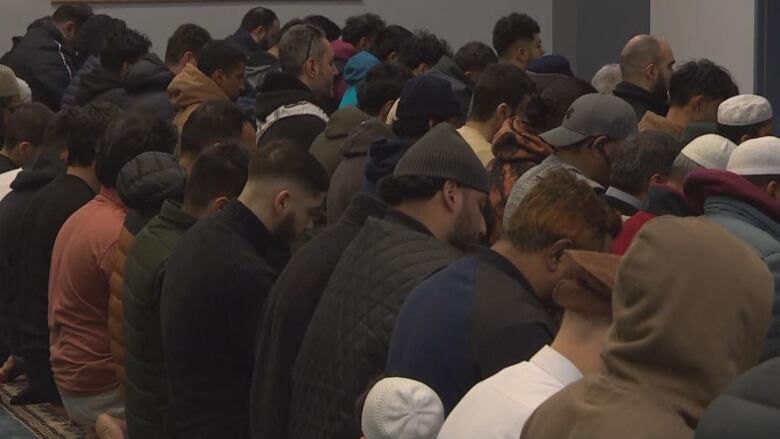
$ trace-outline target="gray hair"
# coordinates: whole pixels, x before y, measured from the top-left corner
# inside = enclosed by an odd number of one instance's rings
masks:
[[[326,49],[325,44],[329,44],[326,39],[326,34],[318,27],[308,24],[300,24],[292,27],[284,33],[279,44],[279,56],[280,66],[282,71],[293,76],[298,76],[303,72],[303,68],[307,60],[311,58],[318,59],[322,57]]]
[[[605,65],[596,72],[592,79],[591,84],[598,92],[603,94],[612,95],[615,88],[622,80],[622,76],[619,63]]]

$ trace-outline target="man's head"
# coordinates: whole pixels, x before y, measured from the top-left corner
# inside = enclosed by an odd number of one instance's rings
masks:
[[[398,61],[408,67],[414,76],[420,76],[435,65],[443,55],[451,55],[451,50],[446,42],[440,39],[435,35],[421,31],[403,41],[398,50]]]
[[[619,64],[607,64],[598,70],[594,75],[591,81],[591,85],[600,93],[612,95],[615,88],[622,80],[622,76],[620,66]]]
[[[698,61],[691,61],[681,65],[674,73],[671,80],[669,91],[671,107],[681,109],[689,115],[689,123],[704,122],[715,124],[717,120],[718,107],[725,100],[738,94],[738,89],[729,73],[723,68],[706,59],[702,59]]]
[[[385,26],[385,22],[377,14],[368,13],[361,15],[347,18],[345,25],[342,30],[342,40],[352,45],[356,51],[365,51],[371,49],[371,43],[373,39]]]
[[[121,32],[127,28],[126,23],[122,20],[113,18],[107,15],[101,14],[97,14],[90,17],[84,24],[79,31],[75,42],[76,58],[76,65],[81,65],[91,56],[99,57],[101,52],[105,48],[106,40],[110,34],[117,32]]]
[[[455,124],[460,116],[460,106],[449,82],[443,79],[429,75],[424,75],[410,79],[404,86],[399,101],[396,114],[397,119],[393,124],[393,130],[397,136],[410,140],[418,139],[436,125],[442,122],[448,122]]]
[[[628,137],[637,131],[636,115],[631,106],[621,99],[614,96],[593,93],[578,98],[569,108],[560,127],[543,133],[541,137],[544,141],[558,149],[558,156],[578,168],[587,178],[596,182],[603,186],[608,186],[611,166]]]
[[[192,64],[197,66],[197,59],[200,52],[206,44],[212,41],[211,35],[203,28],[195,24],[188,23],[179,26],[168,40],[165,55],[165,63],[169,70],[175,74],[179,74],[186,64]]]
[[[39,154],[40,147],[44,144],[45,132],[53,120],[55,115],[50,109],[41,103],[34,102],[22,106],[10,116],[5,135],[5,146],[1,151],[20,166],[31,162]]]
[[[459,67],[466,77],[474,83],[478,81],[481,74],[490,66],[498,62],[498,58],[492,48],[481,42],[476,41],[465,44],[457,51],[453,59],[455,64]]]
[[[551,130],[560,126],[564,120],[572,104],[579,98],[588,94],[597,93],[597,91],[592,85],[581,79],[577,78],[564,78],[545,88],[541,93],[539,99],[543,109],[541,118],[543,121],[539,127],[542,132]]]
[[[514,64],[525,71],[530,62],[542,57],[545,53],[540,36],[541,31],[537,21],[525,14],[513,13],[498,20],[493,31],[493,46],[496,51],[501,62]]]
[[[110,123],[101,142],[99,143],[96,160],[96,175],[102,186],[115,189],[119,172],[126,163],[142,153],[153,151],[168,153],[173,153],[177,140],[178,135],[172,124],[160,118],[134,113],[126,113]]]
[[[190,171],[199,155],[208,148],[219,143],[237,143],[250,151],[256,149],[256,142],[254,130],[244,114],[235,104],[221,100],[211,100],[205,102],[196,109],[184,124],[181,135],[180,150],[180,164],[185,170]]]
[[[219,144],[209,148],[198,156],[188,176],[187,181],[183,206],[185,210],[198,216],[208,215],[225,207],[229,201],[239,196],[247,182],[250,153],[241,145],[230,142]]]
[[[766,98],[755,95],[738,95],[723,101],[718,108],[717,121],[717,128],[718,134],[729,139],[736,144],[740,144],[750,139],[772,135],[774,129],[772,108],[770,103]]]
[[[404,85],[412,76],[410,72],[405,66],[395,63],[383,63],[375,66],[370,69],[363,80],[357,86],[358,108],[367,114],[376,118],[382,121],[386,120],[388,114],[394,103],[400,96],[403,89]]]
[[[706,134],[695,139],[685,146],[675,159],[670,170],[669,177],[667,184],[675,188],[682,189],[684,181],[688,174],[694,170],[702,168],[709,169],[726,169],[732,154],[737,149],[737,145],[725,138],[715,134]]]
[[[19,87],[14,72],[8,67],[4,65],[0,65],[0,139],[4,141],[9,119],[12,113],[18,109],[22,104]]]
[[[413,36],[413,33],[404,27],[397,25],[391,25],[382,29],[375,35],[371,45],[370,52],[383,62],[399,62],[399,57],[398,52],[401,45],[405,40]]]
[[[79,113],[78,107],[70,107],[70,108],[62,110],[56,114],[54,118],[47,128],[44,136],[43,147],[45,151],[51,151],[59,157],[65,162],[68,155],[67,141],[76,118]]]
[[[280,29],[280,22],[275,13],[269,9],[261,7],[256,7],[247,12],[243,18],[241,24],[241,28],[250,34],[254,42],[260,46],[264,50],[268,50],[273,44]]]
[[[246,205],[255,212],[270,232],[282,243],[291,243],[299,236],[313,227],[313,219],[320,211],[329,183],[327,173],[313,156],[295,144],[286,140],[280,140],[271,143],[265,147],[254,152],[250,161],[248,181],[239,198]]]
[[[471,148],[450,124],[439,124],[421,138],[401,157],[392,174],[379,181],[379,193],[382,200],[414,217],[426,225],[436,238],[460,247],[476,243],[487,232],[482,210],[487,204],[488,183],[485,169]]]
[[[206,44],[201,51],[197,58],[197,67],[202,73],[213,81],[227,94],[230,99],[234,101],[243,93],[245,82],[245,71],[247,60],[246,55],[232,44],[222,40],[215,40]]]
[[[52,21],[61,33],[66,41],[72,44],[75,42],[80,29],[93,14],[91,6],[79,4],[79,5],[64,4],[56,9],[52,17]]]
[[[612,164],[610,176],[610,185],[643,200],[651,184],[665,184],[668,179],[673,162],[680,152],[682,146],[678,140],[663,132],[649,130],[636,133],[628,139]]]
[[[342,29],[335,23],[327,17],[320,15],[309,15],[304,18],[303,22],[316,26],[325,32],[327,39],[331,42],[338,40],[342,34]]]
[[[620,61],[620,69],[622,80],[640,87],[656,97],[666,100],[674,70],[675,59],[671,47],[665,40],[645,34],[632,37],[621,52]]]
[[[111,33],[106,38],[105,44],[100,52],[100,62],[102,66],[116,74],[122,76],[126,74],[130,67],[139,61],[139,59],[148,53],[152,43],[146,36],[134,30],[125,28]]]
[[[771,197],[780,202],[780,138],[768,136],[749,140],[743,143],[732,153],[727,166],[727,170],[743,177],[756,186],[766,191]]]
[[[122,115],[122,110],[117,106],[108,102],[94,102],[81,107],[73,119],[66,141],[67,147],[67,166],[72,167],[92,167],[95,163],[98,145],[103,137],[107,126]]]
[[[491,124],[494,135],[508,118],[517,116],[526,121],[524,106],[536,91],[536,86],[533,80],[529,78],[527,74],[517,67],[510,64],[495,64],[486,68],[475,87],[469,116],[469,120]]]
[[[316,95],[323,97],[331,97],[333,93],[333,82],[338,73],[334,63],[334,52],[325,34],[321,29],[309,24],[294,25],[282,35],[279,47],[279,60],[282,71],[297,78],[306,85]]]

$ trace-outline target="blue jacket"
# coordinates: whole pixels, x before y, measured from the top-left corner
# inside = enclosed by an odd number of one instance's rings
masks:
[[[344,70],[344,77],[349,87],[347,89],[339,105],[339,109],[349,106],[357,106],[358,102],[357,91],[357,84],[364,79],[370,69],[381,62],[375,56],[368,52],[364,51],[351,57],[347,63]]]

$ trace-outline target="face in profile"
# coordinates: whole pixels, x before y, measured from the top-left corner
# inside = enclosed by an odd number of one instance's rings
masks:
[[[450,242],[455,245],[462,248],[479,242],[482,237],[486,235],[486,222],[483,213],[488,201],[487,195],[479,191],[469,188],[460,188],[460,202],[455,215],[453,232]]]
[[[333,97],[333,90],[334,78],[338,75],[338,71],[334,63],[334,52],[329,42],[324,37],[320,43],[324,45],[325,49],[322,56],[318,61],[319,70],[317,80],[316,78],[317,88],[317,92],[324,96],[329,97]]]
[[[245,64],[242,63],[238,66],[231,69],[230,70],[219,75],[216,81],[222,90],[234,101],[243,93],[245,82]]]
[[[297,187],[291,187],[283,208],[282,218],[279,224],[273,232],[273,235],[282,242],[290,243],[307,231],[313,228],[315,218],[321,214],[321,207],[325,196],[324,192],[313,195],[307,191]]]

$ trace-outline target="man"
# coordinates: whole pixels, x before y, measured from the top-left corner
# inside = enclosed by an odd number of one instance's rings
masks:
[[[688,201],[683,191],[683,184],[689,173],[697,169],[726,169],[730,156],[737,146],[727,139],[714,134],[708,134],[696,138],[683,149],[674,160],[669,171],[668,177],[664,183],[651,184],[645,197],[636,213],[625,221],[623,229],[613,244],[611,252],[621,255],[627,251],[638,231],[649,221],[658,216],[664,215],[685,216],[699,215],[699,210]]]
[[[664,184],[668,181],[671,168],[675,159],[682,149],[682,145],[670,135],[657,131],[640,132],[629,138],[612,165],[610,176],[610,185],[605,194],[605,198],[609,206],[619,211],[622,216],[626,218],[634,215],[641,207],[642,201],[647,197],[650,187],[655,184]]]
[[[160,119],[131,114],[119,118],[108,127],[98,150],[95,166],[96,175],[102,186],[98,195],[68,218],[58,233],[52,256],[49,295],[49,326],[51,330],[51,360],[56,384],[69,417],[76,424],[93,427],[99,414],[106,413],[114,417],[123,418],[124,406],[118,387],[108,330],[109,280],[113,272],[114,254],[127,209],[117,194],[116,187],[119,172],[124,165],[138,155],[146,151],[172,152],[176,143],[176,133],[172,126]]]
[[[412,36],[404,40],[400,45],[398,51],[398,62],[406,66],[412,72],[413,76],[418,76],[422,75],[435,66],[444,55],[451,55],[451,50],[445,41],[439,39],[436,35],[423,31],[419,31]]]
[[[691,61],[681,65],[674,73],[669,85],[670,107],[666,117],[662,116],[651,111],[646,112],[640,121],[639,126],[640,130],[652,129],[666,132],[680,139],[688,125],[706,123],[712,125],[716,124],[719,105],[725,100],[738,94],[738,89],[730,75],[723,67],[717,65],[706,59],[702,59],[698,61]]]
[[[132,66],[148,53],[151,43],[147,37],[132,29],[122,29],[109,34],[106,39],[105,44],[100,53],[100,64],[89,72],[82,75],[80,81],[76,102],[80,107],[90,102],[106,100],[124,108],[127,104],[126,94],[123,84],[123,80]]]
[[[540,36],[541,31],[537,22],[531,17],[525,14],[513,13],[498,20],[493,30],[493,46],[498,55],[500,62],[514,65],[525,71],[531,62],[542,57],[545,53]]]
[[[604,365],[599,372],[574,383],[552,396],[535,411],[524,426],[521,438],[548,439],[574,438],[589,439],[640,437],[658,439],[687,439],[693,437],[693,430],[706,407],[729,383],[756,364],[766,332],[772,303],[772,278],[762,261],[746,246],[721,227],[703,219],[664,217],[655,220],[642,229],[619,267],[612,297],[613,322],[608,332],[602,356]],[[718,251],[712,251],[712,243],[717,243]],[[692,290],[706,294],[691,294]]]
[[[22,166],[26,168],[32,167],[34,161],[44,143],[46,130],[54,118],[54,113],[47,107],[40,103],[36,102],[20,106],[10,117],[5,135],[5,144],[0,151],[0,155],[15,165],[13,169],[0,174],[0,201],[11,192],[11,184],[22,170]]]
[[[648,110],[660,116],[666,116],[669,109],[668,100],[668,93],[674,72],[675,59],[669,42],[651,35],[643,34],[635,36],[629,40],[623,49],[620,56],[620,75],[623,80],[614,87],[614,94],[629,103],[634,109],[638,120],[642,119]]]
[[[528,360],[508,367],[474,386],[458,404],[448,417],[438,437],[442,439],[452,439],[480,437],[487,439],[518,438],[526,421],[533,411],[549,397],[586,375],[599,372],[602,366],[601,358],[607,331],[612,321],[611,298],[616,272],[621,259],[617,256],[600,253],[579,251],[567,251],[566,257],[571,259],[573,273],[555,287],[553,300],[565,310],[560,329],[551,344],[543,347]]]
[[[50,21],[43,22],[41,26],[31,27],[5,61],[18,76],[29,84],[32,91],[33,100],[43,103],[55,111],[59,109],[62,95],[76,71],[74,45],[80,28],[92,15],[92,9],[86,5],[75,5],[65,4],[56,9]]]
[[[220,143],[237,142],[249,151],[256,149],[254,128],[244,114],[235,104],[222,100],[211,100],[205,102],[194,111],[185,124],[181,134],[181,143],[179,165],[189,173],[200,154],[209,147]]]
[[[345,25],[342,31],[341,39],[345,42],[353,46],[356,52],[367,51],[372,49],[372,42],[377,34],[385,28],[385,23],[378,15],[370,13],[364,14],[347,18]]]
[[[159,309],[168,258],[182,235],[201,218],[222,210],[230,201],[238,196],[246,183],[249,152],[235,142],[213,146],[199,156],[189,176],[183,204],[167,199],[160,212],[137,236],[125,266],[124,325],[126,348],[125,363],[127,374],[127,387],[126,392],[128,437],[153,439],[167,437],[167,423],[166,410],[168,395]]]
[[[309,24],[295,25],[283,35],[280,43],[279,56],[282,71],[268,74],[257,96],[257,134],[258,146],[262,147],[278,139],[288,139],[304,150],[308,150],[315,138],[325,129],[329,115],[320,103],[332,97],[333,81],[337,71],[333,63],[333,51],[322,30]]]
[[[401,158],[392,174],[380,182],[380,197],[394,209],[382,219],[370,218],[342,255],[330,279],[307,330],[293,370],[293,386],[289,437],[358,437],[356,422],[351,422],[355,401],[372,379],[384,369],[391,332],[401,304],[412,288],[427,276],[460,256],[459,249],[477,242],[486,230],[481,211],[486,202],[487,180],[484,168],[468,145],[449,124],[439,124],[417,141]]]
[[[453,58],[445,54],[439,60],[427,73],[428,74],[440,77],[449,81],[459,101],[461,108],[461,120],[465,120],[469,115],[469,111],[475,86],[480,76],[489,66],[498,62],[498,58],[493,50],[483,43],[474,41],[465,45],[458,50]]]
[[[722,102],[718,108],[717,119],[717,133],[738,145],[750,139],[771,135],[774,129],[772,105],[766,98],[755,95],[737,95]]]
[[[397,63],[399,59],[398,51],[402,43],[408,38],[412,37],[413,33],[402,26],[396,25],[389,25],[381,30],[375,35],[371,44],[370,52],[383,63]]]
[[[472,148],[485,167],[494,157],[492,151],[492,143],[495,136],[506,120],[516,116],[525,118],[525,105],[536,90],[535,83],[521,70],[514,65],[504,64],[498,64],[487,67],[476,86],[469,116],[465,124],[458,131]]]
[[[775,278],[775,296],[773,312],[761,359],[765,360],[780,356],[780,202],[780,162],[777,158],[780,153],[780,139],[773,137],[764,137],[747,141],[734,150],[728,162],[727,172],[715,170],[695,171],[686,179],[684,188],[686,196],[698,207],[702,208],[706,218],[722,226],[743,242],[755,250]]]
[[[312,156],[289,142],[278,142],[254,153],[249,168],[249,178],[241,194],[221,211],[199,222],[181,238],[168,261],[161,302],[161,317],[164,352],[169,390],[169,423],[173,437],[197,436],[215,438],[249,438],[249,393],[254,363],[254,340],[265,299],[285,262],[285,257],[293,240],[312,227],[312,216],[318,211],[327,189],[327,175]],[[204,356],[204,346],[208,346],[209,354]]]
[[[248,59],[265,52],[272,46],[280,29],[280,22],[273,10],[261,7],[257,7],[248,11],[244,16],[238,30],[232,35],[225,40],[233,44],[243,52]]]
[[[228,42],[221,40],[216,40],[206,44],[198,55],[197,64],[188,63],[169,85],[168,94],[172,103],[178,110],[174,122],[180,134],[185,123],[195,109],[205,101],[213,99],[218,99],[234,102],[241,94],[244,88],[246,57],[241,51]]]
[[[18,85],[17,79],[12,70],[4,65],[0,65],[0,138],[4,141],[9,119],[12,113],[22,105],[20,94],[20,89]],[[8,152],[3,152],[4,148],[0,147],[0,174],[1,174],[19,167],[15,160],[8,156]]]
[[[166,48],[164,61],[165,65],[174,75],[179,75],[186,65],[191,64],[197,65],[197,59],[200,52],[212,39],[211,35],[203,28],[194,24],[189,23],[180,25],[174,32],[168,40]]]
[[[61,405],[60,395],[54,381],[50,360],[50,337],[47,315],[49,303],[48,291],[53,247],[60,228],[71,215],[93,198],[101,185],[95,173],[96,146],[109,123],[120,115],[120,109],[108,102],[88,105],[77,110],[67,130],[67,169],[65,175],[61,175],[40,190],[32,199],[24,214],[18,238],[27,244],[21,247],[19,285],[21,293],[17,306],[19,339],[18,354],[25,359],[25,370],[30,391],[16,396],[20,404],[48,402]]]
[[[629,105],[617,97],[599,94],[588,94],[577,99],[570,107],[561,126],[545,133],[540,136],[542,140],[558,149],[556,153],[529,170],[518,179],[512,190],[506,205],[503,222],[508,223],[516,208],[532,187],[552,169],[562,167],[587,183],[597,191],[602,193],[609,184],[609,177],[612,164],[622,148],[627,138],[636,131],[636,118]]]
[[[566,171],[559,169],[550,173],[530,192],[505,227],[503,238],[492,247],[461,259],[433,275],[414,289],[403,304],[393,331],[385,372],[389,376],[403,376],[423,382],[437,391],[447,414],[474,385],[513,364],[528,360],[540,349],[552,341],[558,329],[557,314],[552,301],[555,285],[569,274],[570,264],[563,254],[567,248],[601,252],[608,250],[611,240],[619,231],[620,220],[588,186]]]

